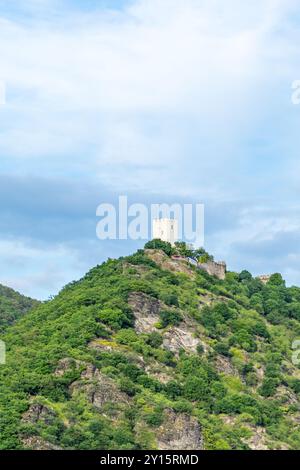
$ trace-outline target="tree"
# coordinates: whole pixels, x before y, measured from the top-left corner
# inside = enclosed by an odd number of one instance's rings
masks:
[[[170,256],[174,253],[174,249],[170,243],[168,242],[163,241],[159,239],[153,239],[145,244],[144,248],[147,249],[159,249],[165,252],[166,255]]]
[[[229,345],[225,342],[218,342],[215,347],[215,350],[217,353],[226,357],[231,357],[231,354],[229,350],[230,349]]]
[[[189,376],[186,381],[184,388],[184,392],[185,396],[191,400],[195,401],[199,400],[198,401],[206,399],[210,393],[208,382],[203,379],[204,378],[193,376]]]
[[[181,256],[186,257],[192,257],[193,253],[193,252],[187,245],[184,241],[176,241],[175,244],[176,253]]]
[[[268,282],[269,285],[278,286],[285,286],[285,281],[283,279],[281,274],[277,273],[274,273],[270,278]]]
[[[246,270],[243,270],[239,275],[239,281],[241,282],[248,281],[252,280],[252,276],[250,272]]]
[[[267,398],[268,397],[273,396],[275,392],[278,385],[278,379],[270,377],[266,377],[263,381],[261,387],[259,387],[258,391],[262,396]]]
[[[167,327],[168,325],[172,325],[176,326],[179,325],[182,320],[182,317],[179,311],[173,310],[161,310],[160,312],[160,316],[161,324],[163,328]]]

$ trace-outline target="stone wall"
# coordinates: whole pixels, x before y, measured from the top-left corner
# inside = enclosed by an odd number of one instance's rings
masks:
[[[267,284],[270,279],[271,275],[261,275],[257,277],[259,278],[258,279],[265,284]]]
[[[198,268],[203,270],[207,272],[209,274],[215,276],[220,279],[224,280],[225,279],[226,271],[226,262],[221,262],[209,261],[205,263],[200,263],[198,264]]]

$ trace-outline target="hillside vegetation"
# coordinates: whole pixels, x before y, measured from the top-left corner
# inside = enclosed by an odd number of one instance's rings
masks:
[[[39,302],[30,298],[26,297],[11,289],[0,284],[0,333],[4,333],[3,332],[6,326],[12,324],[19,318],[38,304]]]
[[[296,287],[287,288],[280,275],[273,275],[266,285],[246,271],[227,274],[224,282],[180,260],[171,259],[170,246],[162,244],[158,247],[148,244],[146,248],[129,257],[112,260],[94,268],[81,280],[67,285],[56,298],[41,305],[23,317],[2,336],[7,346],[7,364],[0,367],[0,448],[5,449],[257,449],[300,449],[300,371],[291,361],[293,339],[300,338],[300,289]]]

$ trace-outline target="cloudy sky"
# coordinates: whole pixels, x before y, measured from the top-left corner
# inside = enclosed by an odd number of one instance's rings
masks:
[[[232,270],[248,269],[255,274],[281,271],[289,284],[300,284],[300,210],[299,191],[300,175],[299,144],[300,106],[292,103],[292,83],[300,77],[300,8],[297,0],[92,0],[0,0],[0,82],[6,86],[6,104],[0,103],[0,282],[34,297],[45,299],[71,280],[80,278],[88,269],[109,257],[123,256],[144,245],[142,241],[101,241],[96,238],[96,206],[103,202],[115,202],[119,194],[127,194],[131,202],[189,202],[206,204],[205,246],[216,258],[225,259]]]

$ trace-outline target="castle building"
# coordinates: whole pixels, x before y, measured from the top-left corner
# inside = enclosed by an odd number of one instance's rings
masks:
[[[258,278],[263,284],[267,284],[269,281],[271,277],[271,275],[262,275],[258,276]]]
[[[174,219],[164,218],[158,219],[153,219],[152,232],[153,230],[153,239],[160,239],[163,241],[171,243],[173,246],[177,240],[178,241],[179,237],[178,220]]]

